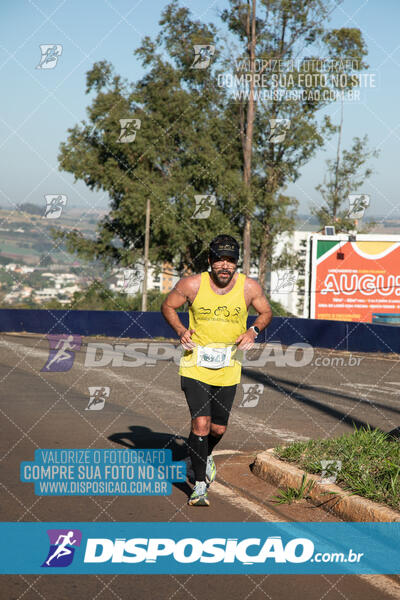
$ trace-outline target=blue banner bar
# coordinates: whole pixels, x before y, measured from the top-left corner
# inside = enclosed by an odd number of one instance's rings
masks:
[[[75,310],[0,309],[0,332],[15,332],[24,331],[49,335],[74,334],[82,336],[102,335],[116,338],[153,339],[161,337],[178,339],[173,329],[169,326],[160,312]],[[315,347],[328,348],[353,352],[369,352],[400,353],[400,338],[397,327],[379,324],[284,317],[274,317],[270,325],[257,338],[256,343],[275,342],[287,345],[305,341]],[[188,313],[178,313],[184,326],[188,326]],[[247,318],[247,327],[254,323],[256,317],[252,315]]]
[[[160,523],[85,522],[69,523],[15,523],[3,522],[0,527],[2,536],[0,574],[178,574],[182,573],[201,574],[248,574],[252,573],[279,574],[400,574],[400,523],[264,523],[260,522]]]

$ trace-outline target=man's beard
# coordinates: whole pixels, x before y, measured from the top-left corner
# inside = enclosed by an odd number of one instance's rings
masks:
[[[214,269],[213,268],[213,273],[215,278],[219,284],[223,287],[225,287],[229,284],[233,277],[235,273],[235,269],[233,272],[222,269],[218,269],[218,271]],[[221,279],[220,275],[225,272],[227,275],[225,278],[224,275]]]

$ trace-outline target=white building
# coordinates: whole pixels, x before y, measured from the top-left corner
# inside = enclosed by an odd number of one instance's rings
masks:
[[[308,231],[295,231],[291,233],[283,233],[277,237],[277,242],[274,249],[274,257],[278,258],[285,250],[296,257],[298,264],[297,268],[277,270],[270,273],[269,294],[271,299],[278,302],[290,313],[296,316],[303,316],[305,277],[305,267],[307,248],[307,241],[312,233]]]
[[[40,290],[36,290],[33,295],[34,296],[34,300],[39,301],[45,301],[56,298],[57,296],[57,292],[58,291],[53,288],[45,288]]]
[[[134,267],[128,268],[117,268],[112,271],[115,277],[115,281],[109,285],[109,289],[114,292],[133,294],[142,292],[143,286],[144,272],[142,263],[137,263]],[[163,293],[169,292],[180,278],[167,263],[164,262],[160,272],[156,276],[156,265],[150,265],[148,269],[147,290],[157,290]]]
[[[15,263],[9,263],[5,265],[4,268],[7,271],[13,271],[19,266]]]
[[[32,273],[35,269],[35,267],[30,267],[26,265],[20,265],[20,272],[24,274]]]

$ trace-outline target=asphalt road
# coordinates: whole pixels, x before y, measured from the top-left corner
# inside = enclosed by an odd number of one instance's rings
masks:
[[[154,360],[154,354],[162,352],[153,341],[149,354],[147,341],[141,351],[151,359],[138,360],[126,346],[138,341],[85,338],[70,369],[65,372],[47,372],[43,370],[49,354],[48,340],[42,335],[2,334],[0,338],[1,421],[0,454],[1,492],[0,517],[2,521],[137,521],[203,522],[236,521],[334,521],[332,516],[306,503],[290,507],[277,505],[272,498],[277,490],[253,476],[249,467],[258,451],[293,440],[334,436],[351,431],[354,425],[370,425],[388,432],[399,425],[400,371],[398,357],[356,355],[326,351],[289,352],[285,360],[285,349],[271,348],[260,358],[260,349],[250,353],[237,394],[227,433],[217,448],[218,479],[209,492],[211,506],[206,509],[188,507],[186,503],[190,487],[187,483],[174,485],[171,497],[35,497],[33,484],[19,482],[19,465],[22,460],[32,460],[36,448],[171,448],[174,460],[182,460],[187,454],[186,441],[189,430],[189,414],[183,393],[180,389],[177,365],[171,360]],[[285,600],[300,593],[310,600],[400,598],[399,578],[343,576],[246,575],[60,576],[3,576],[0,596],[9,599],[67,599],[76,594],[84,598],[134,598],[191,599],[213,598]],[[87,410],[90,396],[89,387],[110,388],[102,410]],[[93,344],[103,344],[102,349],[95,354]]]

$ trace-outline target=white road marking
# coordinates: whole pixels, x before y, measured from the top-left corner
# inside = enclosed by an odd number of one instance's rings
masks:
[[[400,600],[400,585],[398,584],[390,578],[384,575],[375,575],[365,574],[363,575],[358,575],[359,578],[362,579],[380,591],[385,593],[398,600]]]
[[[255,515],[262,519],[262,521],[269,522],[282,522],[282,518],[278,517],[259,504],[240,495],[237,490],[233,490],[229,487],[218,482],[214,481],[211,488],[212,492],[217,494],[229,502],[234,506],[244,511],[248,514],[250,513]]]

